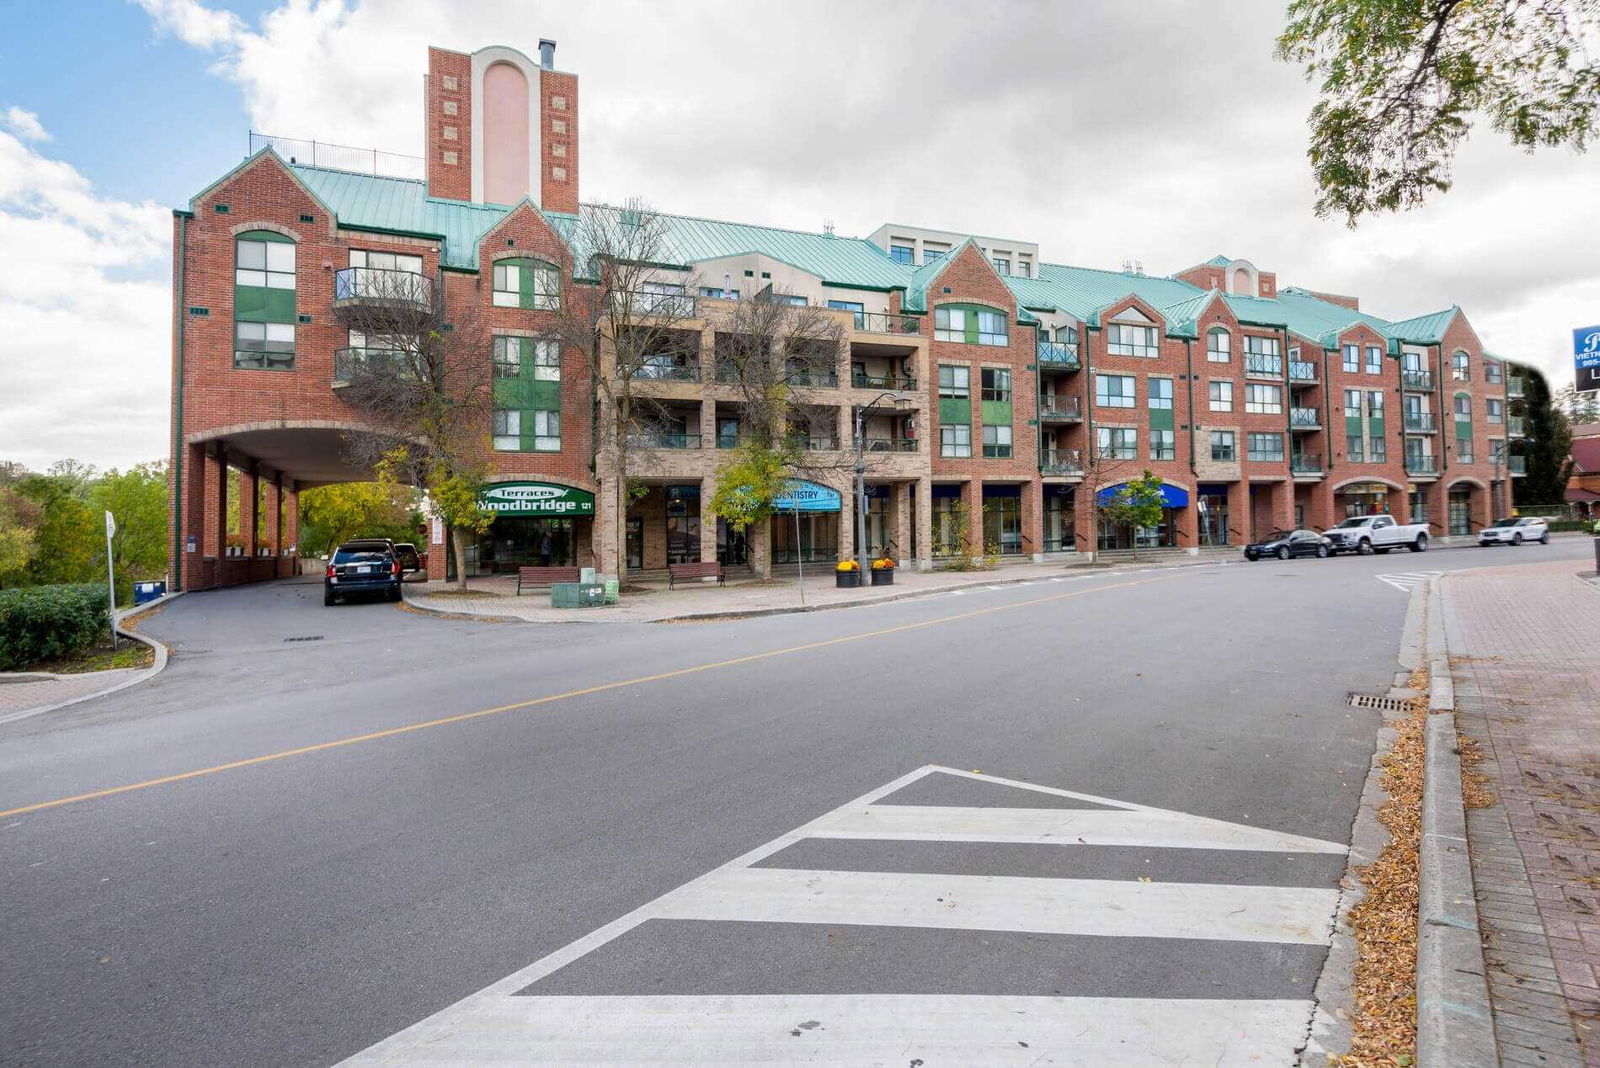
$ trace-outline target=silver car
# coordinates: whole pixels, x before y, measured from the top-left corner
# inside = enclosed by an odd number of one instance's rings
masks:
[[[1480,531],[1478,538],[1480,546],[1500,544],[1520,545],[1527,541],[1537,541],[1544,545],[1549,543],[1549,533],[1546,520],[1541,517],[1524,516],[1503,518]]]

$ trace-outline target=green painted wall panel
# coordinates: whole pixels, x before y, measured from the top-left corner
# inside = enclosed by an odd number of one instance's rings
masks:
[[[1345,419],[1347,437],[1348,436],[1362,435],[1362,419],[1358,416],[1351,416],[1347,415]]]
[[[494,383],[494,398],[496,407],[526,410],[540,410],[551,411],[560,409],[560,382],[538,381],[528,378],[514,379],[497,379]]]
[[[971,401],[966,399],[941,399],[939,403],[939,420],[941,424],[971,424]]]
[[[266,242],[293,243],[293,239],[273,231],[257,230],[241,233],[236,236],[236,240],[249,240]]]
[[[1382,438],[1385,434],[1385,422],[1383,416],[1377,416],[1369,418],[1369,436],[1375,438]]]
[[[981,406],[981,420],[984,425],[1011,425],[1013,421],[1013,406],[1011,402],[999,401],[982,401]]]
[[[1149,414],[1149,420],[1150,428],[1154,430],[1174,430],[1174,411],[1168,407],[1161,409],[1150,409]]]
[[[296,295],[294,290],[252,286],[235,286],[235,320],[259,322],[292,323],[296,321]]]

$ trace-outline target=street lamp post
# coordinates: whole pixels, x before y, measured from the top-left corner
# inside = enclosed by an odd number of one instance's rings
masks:
[[[856,520],[855,557],[860,573],[865,574],[870,562],[865,557],[864,552],[866,537],[866,504],[864,445],[864,424],[866,413],[876,406],[878,402],[887,398],[898,406],[898,399],[894,393],[885,390],[866,404],[856,406],[854,416],[854,451],[855,455],[854,474],[854,493],[856,501]]]

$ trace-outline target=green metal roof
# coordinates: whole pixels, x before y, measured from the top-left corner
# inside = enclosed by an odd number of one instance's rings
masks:
[[[1098,312],[1132,293],[1157,308],[1165,308],[1189,300],[1206,291],[1176,279],[1042,263],[1034,279],[1009,276],[1005,279],[1024,305],[1030,308],[1061,311],[1088,323]]]
[[[897,263],[876,246],[864,239],[757,226],[659,213],[665,225],[668,261],[685,266],[735,255],[759,253],[821,278],[823,282],[888,290],[907,285],[912,272],[908,266]],[[618,210],[586,205],[584,211]]]
[[[1167,320],[1167,333],[1177,336],[1198,337],[1198,318],[1218,294],[1217,290],[1208,290],[1188,299],[1162,309],[1163,314]]]
[[[1385,332],[1394,340],[1423,344],[1436,344],[1442,341],[1443,335],[1460,309],[1453,304],[1450,308],[1426,315],[1388,324]]]
[[[928,306],[926,295],[927,288],[948,263],[968,245],[976,246],[976,241],[969,236],[944,254],[909,271],[905,282],[906,290],[902,302],[902,309],[909,311],[926,311]],[[904,269],[906,265],[897,265]]]
[[[1206,261],[1202,266],[1225,267],[1229,265],[1233,262],[1231,258],[1219,254]]]

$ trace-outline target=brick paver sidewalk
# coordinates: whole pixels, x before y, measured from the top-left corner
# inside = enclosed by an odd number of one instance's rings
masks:
[[[1567,561],[1451,573],[1442,579],[1442,596],[1461,730],[1479,739],[1498,804],[1469,813],[1469,834],[1496,1028],[1504,1064],[1600,1065],[1600,761],[1600,590],[1576,577],[1577,563]]]
[[[52,705],[101,690],[117,684],[146,670],[139,668],[129,668],[64,676],[40,681],[0,683],[0,724],[39,708]]]

